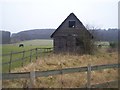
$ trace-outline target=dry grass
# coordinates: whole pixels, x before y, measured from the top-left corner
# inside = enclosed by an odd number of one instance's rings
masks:
[[[79,55],[61,54],[56,54],[58,55],[52,54],[47,56],[43,58],[39,58],[37,61],[32,63],[28,65],[23,67],[24,68],[17,68],[11,72],[26,72],[34,70],[35,71],[41,71],[48,70],[59,69],[64,68],[77,67],[87,66],[89,64],[94,65],[111,64],[118,63],[118,56],[117,52],[113,52],[111,53],[107,52],[104,48],[102,51],[102,49],[94,55]],[[35,87],[39,87],[42,88],[46,87],[50,88],[55,87],[53,88],[68,87],[81,87],[86,85],[87,81],[86,72],[82,72],[84,73],[76,73],[60,75],[45,77],[40,77],[36,78],[36,82]],[[105,69],[107,70],[96,71],[92,71],[92,76],[91,80],[92,84],[102,83],[105,82],[115,80],[117,80],[118,76],[117,69]],[[20,80],[16,80],[8,81],[10,80],[4,81],[3,82],[3,87],[16,88],[28,87],[29,85],[29,80],[25,79],[18,79]]]

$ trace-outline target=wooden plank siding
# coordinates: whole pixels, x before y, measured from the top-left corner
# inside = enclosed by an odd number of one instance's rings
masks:
[[[54,52],[64,52],[62,51],[67,52],[72,52],[70,51],[75,52],[83,52],[81,53],[85,52],[85,48],[87,47],[88,44],[89,46],[90,41],[92,38],[92,36],[79,19],[72,13],[63,21],[63,22],[56,30],[51,36],[53,38],[54,44]],[[70,27],[69,25],[70,23],[68,22],[73,21],[75,25],[73,26],[75,27]],[[82,43],[78,45],[78,41],[75,39],[79,39],[82,41],[79,41],[84,43],[86,44],[83,44]],[[86,49],[86,52],[88,50],[90,49]],[[83,45],[87,45],[85,46]]]

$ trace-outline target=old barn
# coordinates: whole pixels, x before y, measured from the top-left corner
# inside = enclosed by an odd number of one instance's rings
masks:
[[[71,13],[62,23],[55,31],[51,36],[52,39],[53,37],[54,42],[53,40],[54,44],[54,52],[70,52],[85,53],[90,53],[91,51],[91,44],[93,37],[85,27],[81,21],[76,17],[74,13]]]

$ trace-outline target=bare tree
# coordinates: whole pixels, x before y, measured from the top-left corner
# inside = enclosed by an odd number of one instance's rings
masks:
[[[98,39],[97,36],[98,33],[95,31],[99,28],[97,26],[89,25],[91,24],[86,24],[86,26],[85,26],[88,31],[90,32],[93,37],[93,39],[89,41],[87,45],[91,55],[92,54],[95,52],[96,52],[97,49],[95,43],[96,39]]]

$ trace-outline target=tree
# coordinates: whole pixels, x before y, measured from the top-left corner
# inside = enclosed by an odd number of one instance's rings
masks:
[[[96,27],[92,25],[86,24],[86,26],[85,26],[88,31],[90,32],[93,37],[92,39],[87,40],[86,45],[86,51],[90,52],[88,53],[90,54],[94,54],[95,50],[96,52],[96,47],[95,42],[97,33],[94,31],[99,27]]]
[[[9,44],[10,42],[10,35],[11,33],[7,31],[1,31],[0,32],[2,32],[2,44]]]

